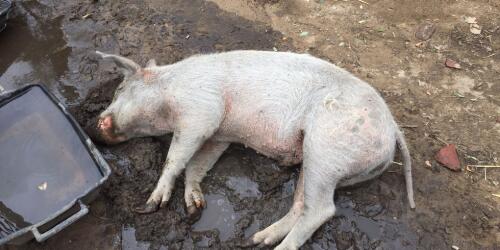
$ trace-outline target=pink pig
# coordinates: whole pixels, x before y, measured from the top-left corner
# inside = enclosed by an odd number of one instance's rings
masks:
[[[150,213],[165,205],[170,198],[176,177],[185,169],[185,199],[189,216],[198,217],[205,203],[199,183],[231,143],[242,143],[271,158],[278,160],[281,165],[303,164],[295,193],[293,206],[282,219],[252,236],[246,243],[270,245],[281,242],[275,249],[298,249],[325,222],[335,214],[334,193],[335,188],[365,181],[381,174],[392,162],[397,144],[402,154],[409,205],[414,208],[410,155],[403,136],[383,98],[368,84],[335,65],[308,55],[282,52],[247,51],[234,51],[225,53],[194,56],[171,65],[158,66],[151,60],[145,68],[124,57],[96,52],[103,57],[113,59],[126,77],[117,89],[112,103],[99,117],[98,130],[101,138],[108,143],[118,143],[134,137],[155,136],[173,133],[173,138],[161,176],[155,189],[140,212]]]

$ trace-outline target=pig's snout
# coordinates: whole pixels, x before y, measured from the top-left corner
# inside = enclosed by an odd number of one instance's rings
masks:
[[[113,127],[113,120],[111,116],[109,115],[102,118],[99,118],[97,126],[97,128],[101,131],[105,133],[109,133],[106,131],[112,131]]]
[[[109,144],[116,144],[121,142],[125,140],[126,139],[122,136],[118,136],[116,132],[116,126],[115,126],[113,117],[110,115],[106,115],[108,116],[99,117],[97,120],[97,124],[94,123],[94,129],[91,129],[92,133],[88,134],[95,140],[102,143]]]

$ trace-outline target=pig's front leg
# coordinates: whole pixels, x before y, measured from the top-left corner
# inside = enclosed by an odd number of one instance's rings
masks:
[[[188,162],[194,154],[203,144],[206,138],[208,138],[213,133],[212,131],[203,129],[198,127],[194,128],[186,126],[182,131],[175,131],[173,137],[162,173],[155,189],[150,196],[144,207],[135,209],[139,213],[151,213],[157,211],[159,207],[164,207],[167,203],[171,195],[174,185],[176,177],[184,170]]]
[[[212,140],[208,140],[193,157],[187,165],[185,175],[186,175],[185,182],[185,199],[187,212],[188,222],[193,223],[199,219],[201,215],[201,211],[206,205],[200,185],[202,180],[206,174],[213,166],[230,144],[226,142],[217,142]]]

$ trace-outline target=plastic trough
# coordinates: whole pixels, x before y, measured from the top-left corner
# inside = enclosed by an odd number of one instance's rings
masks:
[[[44,241],[88,213],[87,205],[94,199],[98,192],[98,188],[109,176],[111,171],[108,165],[94,145],[75,120],[68,112],[65,106],[60,102],[44,87],[40,85],[32,85],[6,93],[0,94],[0,246],[6,244],[22,244],[34,238],[39,242]]]
[[[4,28],[5,30],[7,20],[9,15],[10,10],[12,5],[11,1],[7,0],[0,0],[0,33]]]

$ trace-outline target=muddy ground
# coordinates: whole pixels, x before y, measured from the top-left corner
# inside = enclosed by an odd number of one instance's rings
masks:
[[[148,59],[154,58],[161,64],[172,63],[193,54],[248,49],[306,52],[335,63],[374,85],[383,95],[406,134],[413,160],[413,174],[417,209],[411,210],[407,204],[402,171],[397,163],[376,180],[336,192],[337,215],[316,232],[302,249],[450,249],[454,246],[464,249],[500,249],[500,198],[492,194],[500,194],[500,169],[465,169],[466,164],[499,165],[500,132],[500,2],[489,0],[343,0],[293,0],[287,1],[229,0],[63,1],[17,1],[8,28],[0,34],[0,85],[7,89],[41,81],[65,102],[82,126],[86,126],[109,102],[120,78],[111,62],[100,62],[92,52],[97,49],[127,56],[144,65]],[[206,178],[202,186],[208,205],[200,221],[192,226],[185,222],[182,177],[178,181],[168,207],[149,215],[137,215],[131,209],[146,200],[158,177],[169,143],[167,138],[137,139],[117,146],[100,148],[113,169],[113,173],[97,200],[91,204],[91,214],[44,243],[34,243],[5,249],[234,249],[239,241],[277,220],[286,213],[291,204],[297,169],[279,167],[275,162],[239,145],[230,147]],[[446,143],[456,143],[462,165],[462,172],[453,172],[439,165],[434,159],[434,153]],[[431,39],[423,42],[415,37],[415,31],[424,22],[435,23],[436,31]],[[464,17],[476,17],[482,33],[474,35]],[[462,69],[453,69],[443,66],[447,57],[460,63]]]

